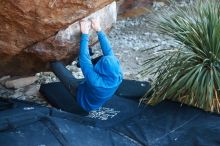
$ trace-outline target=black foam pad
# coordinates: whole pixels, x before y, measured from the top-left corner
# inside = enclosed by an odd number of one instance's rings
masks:
[[[14,105],[15,107],[14,103],[8,100],[4,99],[3,98],[0,102],[0,112],[2,110],[6,110],[12,108]]]
[[[138,100],[147,92],[150,88],[151,87],[149,82],[144,81],[128,80],[123,80],[123,81],[119,87],[115,94],[118,96],[131,99]]]
[[[132,110],[132,107],[136,107],[135,101],[129,100],[117,100],[116,98],[117,103],[113,102],[108,105],[109,109],[106,108],[91,114],[88,116],[83,116],[65,112],[51,108],[43,107],[32,103],[28,103],[23,101],[14,101],[12,102],[18,106],[12,108],[8,110],[0,111],[0,145],[5,146],[38,146],[42,145],[53,146],[83,146],[87,145],[92,146],[110,146],[112,145],[123,146],[127,145],[132,146],[139,146],[140,144],[136,142],[130,137],[125,136],[123,133],[119,133],[112,128],[117,125],[124,122],[139,114],[137,113],[133,114],[135,110]],[[111,105],[115,107],[115,109],[110,109]],[[124,106],[132,106],[127,108]],[[1,103],[7,103],[6,101]],[[123,112],[127,110],[127,113]]]
[[[93,146],[105,145],[110,146],[112,145],[123,146],[127,145],[132,146],[183,146],[205,145],[210,146],[216,146],[220,145],[220,141],[219,137],[220,133],[220,115],[213,114],[175,102],[165,101],[160,103],[155,106],[139,105],[139,100],[134,100],[134,98],[120,97],[116,95],[98,110],[90,112],[89,115],[85,115],[74,114],[73,104],[72,102],[73,98],[61,83],[52,83],[50,84],[42,85],[40,90],[52,104],[69,112],[62,111],[52,108],[42,107],[33,103],[13,100],[9,102],[0,99],[0,104],[3,105],[4,109],[0,111],[0,145],[7,146],[45,145],[72,146],[82,146],[86,145]],[[119,91],[125,88],[125,86],[121,86]],[[68,99],[64,99],[63,97],[68,97]]]

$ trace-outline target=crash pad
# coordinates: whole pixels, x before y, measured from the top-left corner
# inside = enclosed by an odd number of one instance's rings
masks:
[[[90,112],[86,115],[77,114],[73,112],[68,112],[58,108],[43,107],[43,106],[28,102],[15,100],[6,100],[0,99],[0,103],[3,105],[11,105],[9,106],[4,106],[0,112],[0,145],[5,146],[27,146],[32,145],[61,146],[86,146],[84,145],[94,146],[149,146],[216,146],[220,145],[220,116],[216,114],[212,114],[189,106],[170,101],[165,101],[155,106],[148,106],[144,104],[140,104],[138,98],[131,98],[131,96],[119,96],[120,91],[124,88],[126,89],[126,83],[132,84],[132,81],[127,81],[116,93],[116,95],[98,110]],[[127,92],[126,90],[127,95],[132,94],[132,89]],[[143,87],[147,86],[139,85]],[[47,88],[49,90],[51,86]],[[62,88],[56,88],[59,90]],[[143,82],[138,83],[143,84]],[[133,89],[136,91],[135,87]]]

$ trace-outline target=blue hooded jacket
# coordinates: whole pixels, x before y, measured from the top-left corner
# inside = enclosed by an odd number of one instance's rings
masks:
[[[110,99],[115,92],[122,81],[123,77],[122,72],[119,61],[118,60],[113,53],[112,49],[109,42],[104,33],[105,32],[99,31],[101,32],[97,32],[101,48],[103,53],[103,57],[97,62],[95,66],[93,66],[89,53],[88,45],[89,41],[89,37],[88,34],[82,34],[81,38],[80,47],[80,55],[79,57],[81,69],[85,78],[85,79],[79,86],[77,90],[77,101],[78,103],[84,110],[89,111],[96,109],[97,109],[103,105],[106,101]]]

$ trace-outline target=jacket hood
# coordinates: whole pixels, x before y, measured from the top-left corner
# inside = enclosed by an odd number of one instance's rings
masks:
[[[122,79],[122,72],[119,61],[115,56],[104,56],[96,63],[95,67],[95,71],[104,79],[107,84],[109,83],[110,84],[114,85],[114,83],[117,83],[121,81]]]

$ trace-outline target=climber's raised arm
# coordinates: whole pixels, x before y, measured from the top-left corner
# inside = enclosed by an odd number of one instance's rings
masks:
[[[99,19],[92,19],[92,26],[93,28],[97,33],[101,48],[104,56],[114,55],[112,49],[112,48],[109,41],[108,40],[105,34],[101,29],[100,23]]]
[[[80,22],[81,32],[81,36],[80,47],[80,51],[79,60],[82,72],[85,78],[88,82],[88,83],[92,83],[96,81],[98,77],[97,73],[94,70],[93,65],[91,61],[91,58],[89,54],[89,47],[88,49],[89,41],[89,33],[90,25],[91,23],[87,21],[82,21]]]

